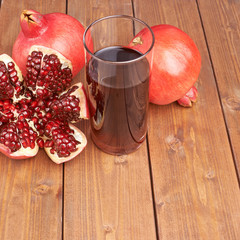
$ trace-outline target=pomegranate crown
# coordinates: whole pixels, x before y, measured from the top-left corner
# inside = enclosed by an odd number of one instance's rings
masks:
[[[32,38],[36,37],[42,34],[46,31],[47,27],[47,21],[44,16],[40,13],[34,10],[23,10],[20,17],[20,23],[23,34],[27,37]]]

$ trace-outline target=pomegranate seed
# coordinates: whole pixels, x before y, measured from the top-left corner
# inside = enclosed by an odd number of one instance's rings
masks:
[[[52,119],[52,114],[50,113],[46,113],[46,118],[50,119],[51,117]]]
[[[39,147],[42,148],[44,147],[44,140],[42,138],[38,138],[37,141],[36,141]]]
[[[52,147],[54,144],[55,143],[51,140],[47,140],[45,143],[45,147]]]
[[[36,142],[32,141],[30,143],[30,148],[33,149],[34,149],[35,145],[35,143]]]
[[[31,105],[32,108],[36,108],[38,106],[38,102],[37,101],[33,101],[31,104]]]
[[[24,125],[22,121],[18,121],[17,124],[17,126],[19,130],[23,129]]]
[[[55,153],[55,149],[52,148],[50,151],[52,155],[53,154]]]
[[[34,117],[31,119],[34,124],[36,124],[38,122],[38,118],[36,117]]]
[[[38,118],[41,118],[39,119],[43,118],[43,114],[44,113],[40,112],[37,114]]]

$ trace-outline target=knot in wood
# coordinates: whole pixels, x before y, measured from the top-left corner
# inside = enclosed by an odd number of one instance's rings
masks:
[[[206,175],[206,178],[209,179],[213,179],[215,177],[215,173],[214,170],[209,170]]]
[[[104,225],[103,228],[104,226],[104,231],[108,233],[112,232],[113,231],[112,227],[108,225]]]
[[[171,150],[175,152],[179,152],[177,151],[182,150],[183,147],[181,142],[179,138],[178,138],[173,135],[170,135],[165,138],[165,142],[166,142],[170,149]]]
[[[235,97],[228,97],[225,99],[225,103],[226,107],[227,107],[231,110],[238,111],[240,111],[240,99],[238,99]]]
[[[38,187],[37,185],[33,191],[35,194],[46,194],[48,191],[50,187],[47,185],[43,184],[39,184]]]

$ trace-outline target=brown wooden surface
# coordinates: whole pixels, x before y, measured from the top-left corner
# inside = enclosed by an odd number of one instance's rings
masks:
[[[85,150],[73,160],[62,165],[55,165],[42,150],[35,158],[27,160],[11,160],[0,154],[0,240],[66,239],[71,240],[129,240],[148,240],[161,239],[166,240],[199,239],[240,240],[240,197],[237,170],[240,171],[240,106],[240,47],[239,42],[240,36],[239,25],[240,1],[220,0],[169,0],[125,0],[121,1],[109,0],[67,0],[55,1],[5,0],[1,3],[0,18],[0,53],[11,53],[12,45],[19,31],[19,17],[22,9],[34,9],[43,13],[64,12],[78,19],[85,27],[97,18],[113,14],[123,14],[134,15],[152,25],[163,23],[175,25],[189,34],[199,48],[202,58],[202,67],[198,83],[199,99],[192,109],[184,109],[174,103],[167,106],[150,106],[148,141],[136,152],[127,156],[115,157],[105,154],[96,148],[90,139],[88,121],[83,121],[78,125],[88,137],[88,144]],[[73,81],[85,81],[84,68]]]
[[[152,168],[157,219],[160,239],[238,239],[240,235],[240,218],[239,213],[240,199],[236,174],[221,106],[215,81],[221,81],[221,79],[215,78],[209,57],[196,1],[161,1],[151,0],[149,5],[155,9],[155,13],[151,15],[151,8],[141,11],[144,7],[143,2],[135,0],[135,15],[153,25],[159,22],[171,24],[179,27],[189,34],[198,46],[202,57],[202,68],[198,83],[198,87],[200,98],[194,108],[184,110],[175,104],[163,107],[152,106],[150,120],[149,139],[150,153]],[[235,135],[239,135],[239,129],[240,119],[238,119],[238,131]],[[208,26],[214,25],[214,17],[212,23],[208,22]],[[208,11],[211,5],[209,0]],[[223,60],[221,64],[226,65]],[[219,20],[215,16],[215,21]]]
[[[10,160],[1,154],[0,158],[0,239],[14,240],[49,239],[53,240],[57,239],[61,239],[62,231],[62,213],[63,169],[63,165],[57,165],[50,161],[44,151],[40,151],[35,158],[24,160]],[[54,11],[65,12],[66,6],[66,1],[58,1],[57,6],[55,1],[50,2],[48,1],[14,1],[4,1],[1,6],[0,17],[1,18],[0,25],[0,53],[6,53],[11,55],[12,46],[19,32],[19,17],[23,9],[33,9],[45,13]]]
[[[107,239],[111,240],[120,239],[156,239],[155,227],[150,179],[149,172],[147,147],[145,142],[140,150],[131,155],[120,157],[115,157],[104,153],[98,150],[90,140],[84,154],[79,156],[80,161],[73,161],[65,166],[64,190],[65,195],[64,200],[64,239],[100,239],[98,240]],[[68,10],[69,14],[75,17],[86,26],[92,21],[104,16],[118,14],[123,14],[132,15],[131,1],[127,0],[114,2],[106,0],[97,1],[79,1],[69,1]],[[86,128],[90,127],[86,123],[85,133],[87,134],[87,138],[90,139],[89,133]],[[85,78],[83,70],[83,71],[81,79]]]
[[[207,41],[218,85],[220,98],[222,103],[228,132],[230,137],[231,145],[236,162],[239,175],[240,175],[240,97],[240,47],[239,43],[240,35],[240,2],[238,1],[203,1],[199,0],[199,6],[200,12],[203,20],[204,28],[207,37]]]

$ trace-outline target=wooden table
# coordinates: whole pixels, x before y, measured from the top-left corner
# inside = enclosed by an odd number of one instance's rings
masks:
[[[163,23],[175,25],[185,31],[195,42],[202,56],[202,68],[197,84],[200,98],[193,108],[185,109],[175,103],[165,106],[150,105],[149,128],[147,140],[137,152],[126,156],[116,157],[105,154],[97,149],[92,142],[89,135],[89,122],[83,121],[78,125],[88,137],[88,144],[85,150],[73,160],[61,165],[56,165],[48,158],[42,149],[35,158],[24,160],[12,160],[0,154],[0,240],[7,240],[103,240],[140,240],[205,239],[240,240],[240,199],[239,186],[240,164],[240,22],[240,1],[226,0],[110,0],[21,0],[2,0],[0,16],[0,53],[11,54],[12,46],[19,32],[19,17],[22,9],[34,9],[43,13],[64,12],[78,19],[85,27],[94,20],[107,15],[120,14],[133,15],[145,21],[151,26]],[[82,70],[77,79],[84,80],[84,70]]]

